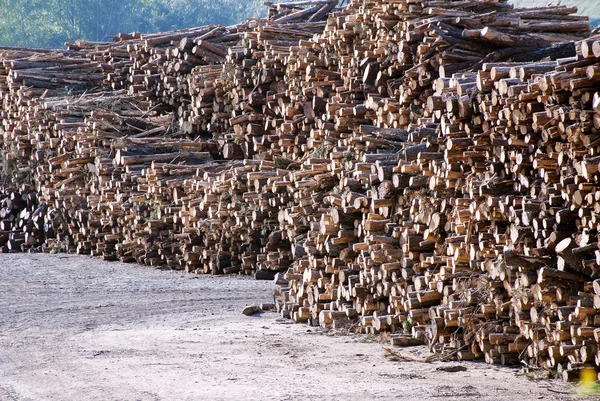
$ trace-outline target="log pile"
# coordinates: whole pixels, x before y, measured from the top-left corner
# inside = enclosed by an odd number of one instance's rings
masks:
[[[279,272],[278,310],[291,320],[336,328],[352,326],[366,333],[392,332],[393,345],[429,344],[434,352],[464,360],[485,359],[488,363],[537,365],[559,370],[567,381],[575,378],[583,367],[600,365],[600,251],[598,246],[600,121],[600,38],[591,36],[587,19],[566,6],[516,10],[501,0],[453,1],[353,1],[345,9],[335,9],[337,0],[269,4],[269,17],[230,27],[211,26],[159,34],[123,34],[110,43],[75,42],[65,51],[3,50],[0,76],[3,166],[8,178],[0,202],[0,245],[5,252],[32,247],[90,254],[104,258],[206,273]]]

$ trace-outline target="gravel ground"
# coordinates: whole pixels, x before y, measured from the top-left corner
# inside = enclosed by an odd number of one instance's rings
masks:
[[[248,317],[240,313],[244,305],[270,301],[273,284],[240,277],[209,277],[101,261],[83,256],[28,254],[0,254],[0,401],[139,400],[378,400],[401,399],[426,400],[578,400],[573,386],[555,380],[533,381],[518,375],[515,370],[478,363],[420,363],[427,352],[426,348],[395,349],[410,362],[395,362],[385,358],[385,345],[365,336],[345,335],[325,335],[317,329],[283,320],[274,312]],[[436,370],[440,367],[462,365],[467,370],[453,373]]]

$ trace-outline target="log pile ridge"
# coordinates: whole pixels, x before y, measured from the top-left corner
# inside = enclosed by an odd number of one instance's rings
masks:
[[[433,352],[449,357],[508,365],[523,363],[558,370],[566,380],[577,379],[581,368],[600,366],[600,252],[597,239],[600,220],[600,36],[593,35],[587,19],[566,6],[518,9],[501,0],[356,0],[341,8],[336,0],[313,0],[268,5],[268,17],[228,27],[214,25],[157,34],[120,34],[110,42],[68,42],[65,50],[0,48],[0,144],[1,150],[0,251],[64,251],[201,273],[272,273],[279,285],[277,308],[284,317],[325,327],[352,327],[366,333],[390,332],[393,345],[429,344]]]

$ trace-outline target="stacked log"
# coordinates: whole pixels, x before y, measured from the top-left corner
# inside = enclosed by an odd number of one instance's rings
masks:
[[[294,248],[307,255],[305,263],[301,261],[285,276],[290,285],[281,292],[283,314],[297,321],[312,321],[328,326],[361,316],[361,326],[372,331],[410,326],[414,339],[427,337],[438,352],[453,352],[463,359],[486,358],[489,362],[516,363],[532,338],[523,335],[522,328],[527,326],[520,307],[511,309],[513,298],[523,284],[502,270],[503,251],[519,253],[517,261],[538,273],[532,284],[542,285],[548,277],[560,276],[562,270],[550,269],[552,258],[528,252],[526,244],[528,230],[510,219],[507,213],[514,207],[544,208],[538,204],[528,205],[522,198],[507,204],[495,199],[504,193],[516,194],[515,180],[499,179],[496,165],[488,174],[485,161],[492,155],[478,126],[490,120],[481,115],[486,111],[472,109],[478,100],[473,93],[479,82],[476,72],[450,75],[438,68],[437,73],[420,79],[433,88],[425,99],[403,97],[408,91],[395,92],[402,106],[424,104],[427,108],[422,115],[408,114],[404,120],[393,114],[406,109],[377,94],[343,104],[337,99],[328,103],[332,112],[323,119],[331,122],[329,160],[315,160],[316,165],[331,161],[328,171],[344,194],[312,197],[312,201],[322,202],[325,210],[339,210],[351,219],[345,225],[327,212],[308,211],[303,217],[310,230]],[[516,76],[530,78],[527,68],[535,68],[539,74],[558,67],[555,63],[520,64],[524,72]],[[571,45],[557,47],[530,57],[569,54]],[[335,159],[355,158],[358,149],[379,154],[365,154],[348,168]],[[583,283],[581,276],[565,274],[570,292]],[[381,76],[370,72],[371,63],[359,76],[363,85]],[[492,57],[480,55],[460,70],[473,69]],[[361,127],[341,141],[340,127]],[[408,88],[421,77],[404,73],[404,82]],[[370,116],[372,127],[357,117],[368,113],[369,108],[379,114]],[[289,238],[295,238],[297,223],[290,219],[291,226]],[[351,93],[352,80],[337,93]],[[538,364],[540,356],[537,350],[527,349]],[[290,208],[283,216],[293,216],[298,209]],[[537,156],[534,147],[530,153],[531,163]],[[401,161],[392,150],[401,150]],[[473,246],[483,241],[484,248]],[[427,60],[430,69],[436,65]],[[378,117],[392,113],[391,118]],[[551,229],[540,235],[551,235]],[[466,182],[468,186],[456,193]],[[389,148],[388,155],[380,151]]]
[[[336,328],[350,326],[367,333],[392,332],[393,345],[429,344],[434,352],[464,360],[480,359],[506,365],[524,362],[559,370],[568,381],[587,365],[600,366],[598,348],[600,283],[597,215],[600,111],[600,39],[591,36],[586,18],[565,7],[515,9],[501,1],[369,1],[354,1],[339,11],[332,0],[269,5],[269,17],[230,27],[211,26],[153,35],[122,34],[112,43],[75,42],[63,53],[10,49],[3,53],[3,70],[0,76],[3,128],[2,145],[6,167],[15,173],[1,201],[7,229],[0,229],[9,250],[40,246],[46,251],[60,249],[118,260],[204,273],[279,273],[278,311],[295,321]],[[57,80],[47,89],[40,76]],[[28,216],[44,222],[31,227]]]
[[[212,39],[224,44],[223,36],[231,36],[230,41],[240,35],[224,34],[225,30],[242,32],[250,26],[246,24],[230,28],[207,27],[179,32],[151,35],[120,35],[118,42],[107,44],[78,42],[69,45],[70,53],[88,57],[94,65],[100,58],[108,64],[101,66],[107,74],[105,80],[97,85],[115,89],[114,93],[65,100],[51,98],[55,93],[45,93],[41,100],[20,106],[20,114],[44,125],[43,133],[49,140],[40,143],[36,152],[40,157],[32,162],[26,153],[20,154],[24,169],[37,170],[38,190],[43,193],[45,202],[56,207],[49,212],[53,217],[47,228],[58,233],[55,238],[47,241],[46,251],[57,248],[104,257],[109,260],[117,259],[208,272],[233,272],[244,270],[249,273],[256,269],[256,254],[261,248],[261,237],[266,239],[265,248],[278,249],[277,236],[257,223],[250,229],[250,219],[255,211],[250,209],[245,212],[213,206],[216,201],[232,196],[231,183],[238,184],[232,178],[244,172],[260,174],[260,169],[272,169],[274,165],[266,163],[242,165],[208,163],[213,157],[221,155],[213,141],[207,142],[199,138],[183,139],[189,132],[170,125],[189,123],[181,109],[189,102],[182,100],[188,90],[163,92],[159,97],[148,95],[157,88],[136,86],[138,71],[146,76],[153,75],[146,64],[161,59],[160,54],[172,54],[177,47],[173,39],[182,41],[193,36],[196,41]],[[160,64],[161,82],[186,73],[172,66]],[[225,170],[220,183],[206,188],[201,181]],[[23,143],[36,143],[29,131],[23,131]],[[226,142],[218,141],[224,156],[231,160]],[[239,236],[230,226],[243,222]],[[13,140],[14,131],[8,126],[6,141]],[[48,165],[36,165],[43,155],[48,158]],[[115,85],[116,76],[126,76],[121,85]],[[174,114],[152,117],[168,110],[174,110]],[[184,196],[185,185],[193,192],[191,196]],[[197,196],[207,197],[206,202],[197,203]],[[311,23],[313,30],[321,28],[318,22]],[[133,98],[118,92],[123,87]],[[205,217],[213,213],[215,217],[210,223]],[[195,60],[201,69],[206,60]],[[182,136],[181,140],[169,139],[164,137]],[[231,219],[225,225],[218,217]],[[233,245],[220,244],[229,238]],[[238,195],[245,193],[245,187],[240,187]],[[252,25],[257,29],[267,21]],[[264,204],[261,209],[277,207]],[[298,23],[293,17],[287,23]],[[156,108],[157,101],[165,107]],[[129,53],[130,60],[123,59]],[[71,210],[65,213],[68,204]]]

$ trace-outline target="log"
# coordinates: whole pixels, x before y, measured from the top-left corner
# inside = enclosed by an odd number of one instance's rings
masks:
[[[433,351],[465,360],[479,359],[506,365],[522,362],[575,372],[596,360],[598,313],[598,193],[599,112],[597,38],[591,36],[587,20],[566,6],[516,10],[502,2],[354,2],[338,10],[334,0],[270,4],[268,17],[228,27],[210,26],[156,34],[124,34],[107,43],[77,41],[66,52],[0,48],[1,150],[0,245],[2,252],[22,250],[65,251],[198,273],[259,275],[277,278],[276,309],[286,318],[328,328],[350,327],[364,333],[392,332],[393,344],[428,344]]]

